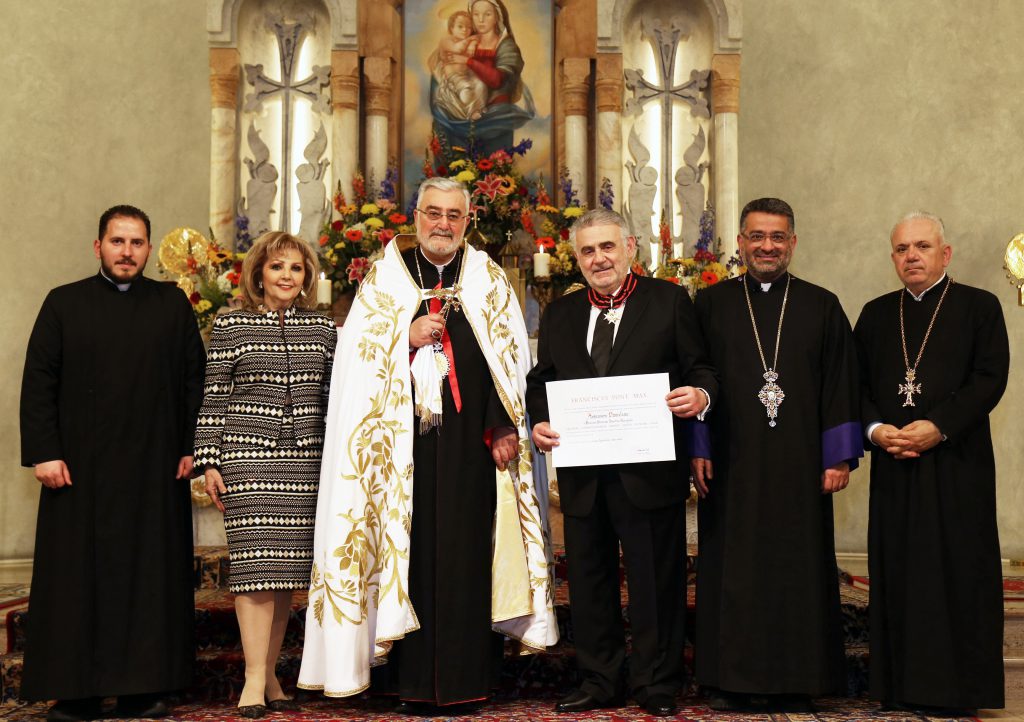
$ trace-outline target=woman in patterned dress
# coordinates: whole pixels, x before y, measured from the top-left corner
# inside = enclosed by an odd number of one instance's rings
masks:
[[[312,309],[318,263],[308,243],[286,233],[270,232],[259,237],[243,261],[240,285],[243,308],[216,317],[208,351],[204,399],[196,432],[196,467],[205,470],[206,490],[223,514],[230,559],[229,589],[233,592],[245,659],[245,683],[239,702],[240,715],[251,718],[263,717],[268,707],[276,711],[295,709],[295,703],[286,697],[276,676],[276,664],[288,621],[293,589],[308,589],[325,416],[336,335],[334,321]]]

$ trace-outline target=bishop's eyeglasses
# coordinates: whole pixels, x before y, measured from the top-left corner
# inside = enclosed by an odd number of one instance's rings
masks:
[[[454,210],[443,212],[435,208],[421,209],[417,208],[415,211],[426,216],[429,221],[433,223],[438,223],[444,218],[451,224],[456,224],[468,216],[458,211]]]

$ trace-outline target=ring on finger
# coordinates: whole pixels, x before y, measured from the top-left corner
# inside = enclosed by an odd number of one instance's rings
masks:
[[[440,330],[436,329],[435,329],[431,332],[431,336],[436,340],[438,340],[441,338],[442,334]]]

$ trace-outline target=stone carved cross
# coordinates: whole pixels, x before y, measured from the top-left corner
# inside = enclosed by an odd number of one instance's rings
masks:
[[[706,98],[701,94],[707,85],[709,70],[692,70],[688,80],[677,84],[675,80],[675,60],[680,40],[684,35],[683,28],[673,22],[665,29],[658,20],[643,19],[642,24],[643,35],[653,44],[658,70],[658,83],[652,83],[643,77],[643,71],[639,69],[626,69],[624,73],[626,86],[633,92],[633,97],[626,100],[625,112],[638,117],[647,103],[657,100],[661,102],[661,181],[667,185],[673,177],[672,162],[672,150],[673,106],[675,102],[684,102],[689,106],[692,114],[701,118],[710,118],[710,112]],[[673,217],[672,194],[666,185],[661,194],[663,218],[670,223]]]
[[[280,95],[282,103],[281,142],[282,147],[281,172],[282,183],[279,221],[281,230],[288,230],[292,181],[291,158],[293,115],[292,101],[293,94],[309,100],[319,114],[331,114],[330,97],[322,90],[330,83],[330,66],[313,66],[311,75],[300,81],[293,80],[295,64],[306,28],[303,22],[288,22],[279,18],[267,21],[273,27],[279,50],[280,80],[271,79],[264,74],[262,64],[245,64],[246,81],[253,86],[254,92],[247,95],[244,110],[248,112],[260,112],[263,101]]]

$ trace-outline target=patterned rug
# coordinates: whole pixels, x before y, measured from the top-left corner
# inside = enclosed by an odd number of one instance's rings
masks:
[[[650,722],[665,719],[651,716],[635,705],[616,710],[601,710],[569,716],[556,714],[553,710],[554,699],[522,699],[493,701],[460,715],[444,714],[434,717],[415,718],[396,716],[391,700],[377,697],[352,700],[328,700],[321,698],[306,702],[300,712],[267,714],[267,720],[291,720],[317,722],[329,720],[344,720],[374,722],[402,720],[413,722],[417,719],[490,722]],[[810,714],[765,713],[761,714],[712,712],[697,697],[681,698],[679,713],[671,719],[681,722],[737,722],[744,720],[755,722],[808,722],[814,720],[825,722],[862,722],[880,720],[898,720],[903,721],[951,719],[947,718],[931,718],[912,713],[881,713],[875,703],[861,699],[837,698],[816,700],[817,713]],[[183,704],[174,707],[168,721],[242,721],[230,704]],[[43,704],[0,705],[0,718],[14,722],[45,719],[47,705]],[[957,718],[971,720],[977,718]]]

